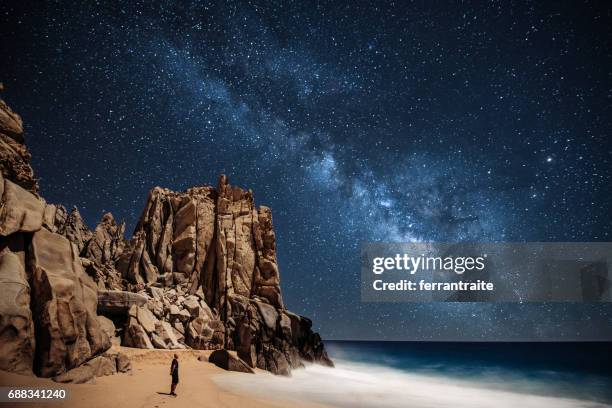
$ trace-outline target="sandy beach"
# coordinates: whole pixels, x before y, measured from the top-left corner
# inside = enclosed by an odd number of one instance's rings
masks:
[[[304,404],[294,400],[266,398],[251,396],[242,393],[238,395],[216,385],[213,376],[254,376],[250,374],[228,372],[210,363],[199,361],[198,356],[208,356],[210,351],[178,350],[180,365],[180,383],[177,389],[177,397],[166,395],[169,391],[169,367],[174,351],[137,349],[123,347],[119,349],[130,356],[133,368],[132,374],[120,374],[96,378],[95,384],[59,384],[47,379],[17,375],[0,371],[0,385],[4,386],[50,388],[64,388],[68,390],[69,396],[66,401],[55,403],[46,402],[30,403],[18,403],[19,408],[59,406],[65,407],[110,408],[128,407],[133,408],[226,407],[254,408],[275,407],[323,408],[324,405]],[[279,380],[273,375],[258,369],[255,375],[273,381]]]

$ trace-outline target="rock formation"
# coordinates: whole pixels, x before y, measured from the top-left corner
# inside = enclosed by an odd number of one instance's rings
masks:
[[[12,180],[15,184],[32,193],[36,194],[38,190],[38,183],[34,176],[33,170],[30,165],[31,155],[26,147],[24,143],[23,130],[23,125],[21,117],[10,109],[3,100],[0,99],[0,171],[7,179]],[[0,84],[0,93],[3,89],[2,84]]]
[[[55,377],[59,381],[88,382],[94,374],[118,372],[118,357],[102,363],[112,342],[137,348],[234,350],[245,364],[286,375],[305,361],[332,365],[319,335],[313,332],[311,320],[286,311],[281,294],[275,237],[270,208],[255,206],[252,192],[230,185],[226,176],[220,176],[217,187],[203,186],[177,192],[157,187],[152,189],[131,240],[124,240],[125,224],[116,222],[110,213],[103,216],[93,232],[88,228],[76,208],[69,213],[63,206],[48,204],[37,195],[37,188],[21,132],[21,119],[0,102],[0,136],[8,141],[0,148],[0,167],[2,171],[0,218],[0,287],[11,296],[0,303],[1,344],[14,352],[0,358],[0,369]]]
[[[251,367],[258,367],[279,374],[289,374],[292,368],[301,367],[303,360],[331,365],[318,334],[312,332],[310,320],[287,311],[282,300],[271,211],[266,207],[255,208],[252,192],[230,185],[226,177],[221,175],[216,189],[210,186],[190,188],[184,192],[175,192],[157,187],[152,190],[132,238],[125,246],[117,264],[126,290],[135,291],[148,298],[147,305],[131,307],[123,344],[146,348],[183,348],[236,350],[239,356]]]
[[[95,360],[110,348],[111,343],[97,316],[98,297],[96,283],[85,272],[79,257],[80,245],[91,240],[87,238],[91,233],[74,210],[69,216],[63,207],[49,205],[37,195],[38,186],[29,163],[30,155],[24,143],[21,118],[0,100],[0,290],[0,369],[25,374],[35,374],[46,377],[63,376]],[[109,371],[95,369],[94,374]]]
[[[208,360],[210,362],[226,370],[253,374],[254,370],[232,352],[223,349],[221,350],[216,350],[212,352]],[[200,357],[199,360],[205,360]]]

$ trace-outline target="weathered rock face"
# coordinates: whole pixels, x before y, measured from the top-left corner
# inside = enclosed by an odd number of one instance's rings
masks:
[[[219,349],[235,350],[248,365],[287,375],[292,368],[301,367],[303,360],[331,365],[319,336],[311,331],[311,321],[286,311],[282,300],[271,211],[266,207],[255,208],[252,192],[230,185],[222,174],[217,187],[195,187],[181,193],[159,188],[152,190],[133,237],[125,247],[117,265],[128,288],[150,298],[144,308],[148,312],[131,311],[123,342],[137,347]]]
[[[97,304],[97,286],[82,268],[78,245],[90,241],[87,234],[91,234],[76,211],[68,215],[63,207],[46,204],[37,194],[38,186],[29,164],[30,157],[23,140],[21,119],[0,100],[0,292],[0,369],[25,374],[35,373],[44,376],[60,376],[70,370],[75,373],[87,371],[83,364],[110,348],[109,336],[101,327],[96,314]]]
[[[215,217],[214,213],[216,194],[215,189],[208,187],[188,189],[186,193],[176,193],[166,189],[156,188],[151,191],[147,204],[131,240],[118,263],[118,269],[122,272],[122,276],[130,282],[132,288],[141,289],[147,284],[154,284],[159,281],[164,286],[171,286],[189,281],[191,293],[195,291],[200,284],[200,279],[211,279],[204,271],[211,275],[214,258],[213,240]],[[211,301],[215,291],[210,290]]]
[[[32,194],[13,182],[0,175],[0,192],[2,199],[0,207],[0,235],[7,236],[16,232],[34,232],[41,228],[43,219],[45,203]]]
[[[25,145],[23,135],[23,125],[21,117],[10,109],[3,100],[0,99],[0,173],[27,191],[36,194],[38,190],[38,184],[30,165],[31,155]]]
[[[190,294],[194,293],[201,285],[206,303],[223,312],[228,306],[227,296],[233,294],[249,297],[258,296],[279,308],[283,307],[281,293],[271,212],[267,207],[254,208],[252,192],[228,185],[226,176],[221,176],[217,190],[211,187],[195,187],[181,193],[159,188],[153,189],[132,239],[124,251],[118,265],[123,277],[130,282],[132,288],[141,289],[148,285],[159,283],[163,286],[171,286],[187,282]]]
[[[122,279],[119,273],[115,270],[115,265],[122,253],[125,243],[124,236],[125,226],[124,222],[117,224],[111,213],[105,214],[93,233],[92,237],[84,246],[84,251],[83,255],[88,261],[83,262],[88,274],[93,277],[100,289],[109,289],[120,290],[123,288]]]
[[[75,245],[62,236],[42,229],[33,235],[29,252],[29,263],[31,267],[33,296],[32,300],[34,315],[36,316],[35,327],[37,346],[34,368],[37,374],[46,377],[56,375],[82,364],[94,356],[110,348],[110,340],[99,324],[96,313],[97,305],[97,289],[92,279],[84,273]]]

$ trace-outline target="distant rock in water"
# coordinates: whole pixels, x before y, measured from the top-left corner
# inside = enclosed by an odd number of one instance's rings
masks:
[[[116,222],[111,213],[104,215],[93,232],[89,229],[76,208],[69,212],[63,206],[46,203],[38,194],[38,185],[29,163],[31,157],[24,143],[21,118],[0,99],[0,289],[5,294],[0,304],[0,369],[55,378],[59,381],[86,382],[93,376],[124,372],[130,364],[123,355],[107,358],[111,342],[139,348],[233,350],[246,365],[285,375],[305,361],[332,366],[319,335],[312,331],[310,320],[286,310],[282,299],[271,210],[265,206],[255,207],[252,192],[230,185],[226,176],[221,175],[217,186],[194,187],[180,193],[157,187],[152,190],[131,240],[124,239],[125,224]]]

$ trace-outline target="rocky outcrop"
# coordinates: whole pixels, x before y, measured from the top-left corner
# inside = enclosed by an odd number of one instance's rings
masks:
[[[227,295],[235,293],[246,297],[259,296],[278,308],[283,308],[276,255],[275,240],[270,209],[266,207],[255,208],[252,193],[230,185],[225,176],[221,176],[216,190],[212,187],[196,187],[180,193],[157,187],[151,191],[147,204],[138,224],[133,237],[118,264],[123,276],[137,289],[147,285],[159,283],[166,287],[188,282],[189,293],[193,294],[201,285],[206,303],[223,311],[227,306]]]
[[[31,155],[24,143],[23,130],[23,125],[21,117],[10,109],[3,100],[0,99],[0,173],[6,178],[13,181],[17,185],[30,192],[36,194],[38,191],[38,183],[34,176],[34,173],[30,165]],[[2,90],[2,84],[0,84],[0,93]]]
[[[130,313],[124,343],[138,347],[216,349],[224,348],[235,351],[250,367],[257,367],[288,376],[292,368],[302,367],[302,360],[331,365],[320,337],[311,330],[312,322],[285,310],[280,289],[279,272],[276,255],[276,242],[270,209],[266,207],[255,208],[252,192],[231,185],[223,174],[217,187],[195,187],[180,193],[157,187],[152,190],[133,237],[125,247],[117,265],[129,289],[149,298],[145,306]]]
[[[131,240],[124,240],[125,224],[116,222],[110,213],[104,215],[93,232],[89,229],[76,208],[69,212],[61,205],[49,204],[36,195],[38,187],[29,166],[29,155],[23,143],[21,120],[2,103],[0,107],[0,135],[3,142],[11,144],[0,152],[0,289],[9,294],[0,304],[0,346],[12,353],[1,353],[0,369],[54,377],[57,381],[84,382],[98,375],[121,371],[118,355],[112,362],[106,362],[111,341],[138,348],[231,350],[239,361],[250,369],[256,367],[286,376],[305,361],[331,365],[319,335],[313,332],[311,320],[286,311],[282,297],[272,216],[270,208],[255,206],[252,191],[230,185],[226,176],[220,176],[217,187],[201,186],[178,192],[158,187],[152,189]],[[122,366],[125,371],[126,361],[122,356]]]
[[[78,366],[95,356],[110,348],[110,340],[97,321],[97,288],[91,278],[84,273],[75,246],[63,236],[42,229],[33,235],[28,254],[32,277],[32,305],[35,322],[35,329],[37,346],[34,367],[37,374],[46,377],[56,375]]]
[[[137,293],[127,291],[113,290],[99,290],[98,292],[98,300],[97,307],[100,312],[111,314],[119,313],[122,314],[126,314],[133,305],[140,306],[147,304],[147,297]]]
[[[21,119],[0,100],[0,292],[0,369],[23,374],[37,374],[45,377],[70,375],[82,378],[88,363],[104,353],[111,346],[108,334],[102,327],[97,315],[97,287],[93,280],[85,273],[79,256],[86,242],[91,241],[90,233],[76,210],[69,215],[63,207],[48,204],[37,195],[38,185],[29,166],[30,157],[24,144]],[[94,373],[104,371],[98,368]]]
[[[112,289],[119,290],[124,287],[121,276],[116,270],[115,265],[123,252],[125,244],[124,236],[125,226],[124,222],[117,224],[111,213],[106,213],[100,222],[96,227],[91,238],[84,247],[83,257],[87,259],[86,264],[87,273],[93,277],[100,289]]]

